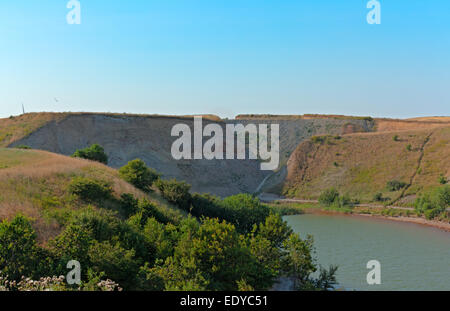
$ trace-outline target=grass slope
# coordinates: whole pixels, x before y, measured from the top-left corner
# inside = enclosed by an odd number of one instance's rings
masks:
[[[308,199],[317,199],[323,190],[335,186],[342,194],[346,194],[363,202],[372,202],[375,194],[381,192],[384,198],[390,198],[387,202],[394,202],[403,205],[410,205],[416,195],[439,185],[439,178],[441,174],[450,178],[450,127],[440,127],[421,130],[378,133],[362,133],[347,135],[340,137],[324,137],[320,139],[311,140],[301,143],[288,161],[288,174],[282,190],[283,194],[292,197]],[[407,183],[406,187],[398,191],[391,192],[386,187],[386,182],[396,180]],[[397,140],[392,139],[395,135],[399,136]]]
[[[47,113],[43,112],[41,113],[29,113],[18,116],[12,116],[8,118],[0,119],[0,147],[6,147],[13,142],[27,136],[33,132],[44,126],[49,122],[61,120],[69,114],[63,113]]]
[[[34,225],[40,241],[43,242],[57,235],[72,212],[88,207],[87,203],[81,201],[76,197],[68,192],[68,185],[74,177],[81,176],[104,181],[111,183],[113,190],[113,197],[117,199],[124,193],[131,193],[137,198],[147,197],[157,205],[159,210],[173,219],[179,219],[187,215],[186,213],[170,205],[156,193],[148,195],[142,192],[120,178],[116,170],[96,162],[75,158],[68,157],[43,151],[0,148],[0,220],[12,217],[19,213],[31,217],[35,220]],[[104,203],[105,208],[117,211],[120,218],[121,212],[120,207],[115,199]]]

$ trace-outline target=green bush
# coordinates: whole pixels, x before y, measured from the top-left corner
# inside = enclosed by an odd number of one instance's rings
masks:
[[[10,280],[19,280],[23,275],[32,276],[38,276],[43,269],[40,265],[48,264],[49,257],[47,258],[44,250],[37,246],[36,241],[36,234],[29,219],[19,214],[10,221],[6,220],[0,223],[0,271],[7,275]]]
[[[199,218],[203,216],[206,217],[224,219],[226,215],[225,210],[221,204],[221,200],[219,197],[209,194],[203,194],[193,193],[191,201],[192,206],[191,210],[191,214]]]
[[[447,208],[450,207],[450,185],[445,185],[424,194],[417,198],[414,204],[415,208],[417,212],[424,215],[427,219],[431,219],[435,218],[446,211]]]
[[[122,209],[127,217],[138,212],[138,201],[132,194],[126,193],[122,193],[124,194],[121,194],[120,204]]]
[[[320,195],[318,199],[319,203],[326,206],[330,206],[334,203],[338,201],[339,197],[339,193],[335,188],[331,188],[323,191]]]
[[[184,182],[180,182],[175,179],[170,180],[166,180],[158,179],[155,184],[160,191],[162,196],[168,201],[176,205],[180,208],[188,212],[190,208],[191,196],[189,192],[191,186]]]
[[[440,175],[438,180],[440,184],[445,185],[447,182],[447,178],[442,174]]]
[[[250,232],[255,224],[258,224],[264,221],[270,214],[270,209],[261,203],[259,199],[248,194],[238,194],[224,198],[220,205],[223,207],[224,219],[235,225],[237,230],[241,232]]]
[[[386,185],[388,190],[391,191],[397,191],[407,186],[407,183],[396,180],[390,180],[392,181],[388,181]]]
[[[85,201],[90,203],[97,202],[110,198],[112,193],[112,188],[110,183],[106,182],[83,177],[75,177],[70,183],[68,188],[69,192],[77,196],[81,199]]]
[[[124,166],[119,169],[119,173],[122,178],[136,187],[147,192],[156,180],[160,178],[160,174],[154,170],[147,167],[143,161],[139,159],[134,160],[130,161]]]
[[[77,150],[72,156],[73,157],[83,158],[86,159],[99,162],[105,164],[109,163],[108,162],[108,158],[102,146],[101,146],[97,144],[94,144],[89,147],[82,149]]]

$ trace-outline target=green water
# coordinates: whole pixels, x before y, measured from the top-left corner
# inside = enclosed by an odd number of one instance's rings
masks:
[[[327,266],[334,264],[339,266],[337,277],[339,284],[348,289],[372,290],[450,290],[450,233],[433,228],[414,224],[391,221],[366,217],[331,215],[307,215],[288,216],[284,218],[295,231],[303,236],[310,234],[314,236],[317,257],[320,264]],[[366,268],[367,262],[373,259],[378,260],[381,264],[381,285],[368,285],[366,279],[369,269]]]

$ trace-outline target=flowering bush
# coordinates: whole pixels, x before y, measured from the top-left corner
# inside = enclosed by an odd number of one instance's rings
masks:
[[[13,280],[9,280],[7,276],[4,276],[0,271],[0,291],[81,291],[85,290],[102,291],[122,291],[122,288],[118,284],[111,280],[102,280],[95,284],[94,288],[90,287],[86,287],[82,285],[77,287],[69,286],[65,281],[65,277],[63,276],[43,277],[38,280],[33,280],[30,278],[25,278],[23,275],[19,282]]]

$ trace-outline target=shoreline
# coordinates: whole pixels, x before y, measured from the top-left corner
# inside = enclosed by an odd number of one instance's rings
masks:
[[[337,215],[359,217],[370,217],[378,219],[410,223],[425,226],[432,227],[446,232],[450,232],[450,223],[447,223],[434,220],[428,220],[423,218],[415,217],[409,217],[401,216],[395,217],[389,216],[377,215],[362,213],[347,213],[336,211],[330,211],[317,208],[305,208],[301,210],[306,214],[320,214]]]

